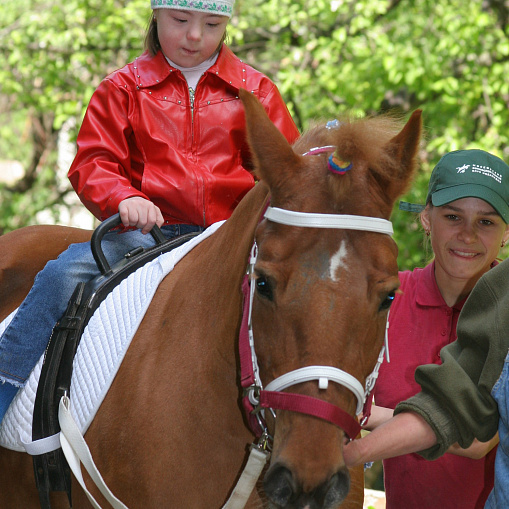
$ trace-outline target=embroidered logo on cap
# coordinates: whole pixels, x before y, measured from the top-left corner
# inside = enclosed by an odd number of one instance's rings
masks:
[[[472,173],[479,173],[485,176],[492,178],[498,182],[499,183],[503,182],[502,181],[502,174],[499,173],[493,170],[488,166],[483,166],[475,164],[473,164],[472,167]]]

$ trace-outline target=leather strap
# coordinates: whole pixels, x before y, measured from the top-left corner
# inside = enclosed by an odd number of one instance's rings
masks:
[[[248,461],[243,472],[228,500],[222,509],[244,509],[245,505],[251,494],[260,476],[262,471],[270,457],[270,453],[253,446],[252,445]]]

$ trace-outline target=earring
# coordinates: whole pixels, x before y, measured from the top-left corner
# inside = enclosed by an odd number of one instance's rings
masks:
[[[430,231],[431,230],[427,229],[425,231],[426,236],[429,237],[430,235]]]
[[[503,239],[500,245],[501,249],[502,248],[505,246],[505,242]]]

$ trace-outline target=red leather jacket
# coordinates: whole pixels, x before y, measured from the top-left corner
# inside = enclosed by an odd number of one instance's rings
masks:
[[[239,60],[224,44],[216,63],[203,74],[196,89],[192,108],[186,79],[178,70],[170,66],[161,51],[153,58],[146,52],[129,64],[105,78],[92,96],[77,140],[78,150],[68,175],[73,186],[85,206],[101,221],[118,212],[118,204],[127,197],[139,196],[150,200],[160,208],[167,224],[185,223],[206,226],[229,217],[240,200],[254,184],[254,177],[249,173],[250,159],[245,137],[245,120],[243,106],[237,94],[240,88],[251,90],[259,98],[273,122],[291,143],[298,137],[299,133],[275,85],[265,76]]]

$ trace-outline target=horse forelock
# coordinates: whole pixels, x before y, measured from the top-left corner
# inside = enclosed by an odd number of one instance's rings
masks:
[[[301,155],[315,147],[331,145],[336,147],[335,155],[342,159],[353,163],[353,169],[343,174],[336,174],[329,171],[316,171],[318,157],[321,162],[321,168],[325,168],[327,159],[330,154],[326,153],[316,156],[306,156],[305,172],[309,174],[314,170],[315,186],[330,196],[338,211],[349,207],[349,202],[354,203],[356,209],[365,210],[370,205],[376,204],[378,208],[391,210],[393,197],[386,194],[388,183],[397,181],[400,193],[405,191],[409,180],[407,175],[400,175],[399,162],[391,151],[387,149],[389,143],[401,130],[404,124],[400,118],[384,115],[359,119],[343,118],[339,122],[339,127],[328,129],[323,124],[312,127],[293,145],[294,152]],[[323,195],[319,199],[323,202]]]

